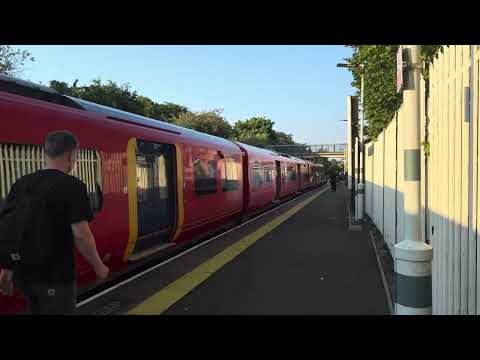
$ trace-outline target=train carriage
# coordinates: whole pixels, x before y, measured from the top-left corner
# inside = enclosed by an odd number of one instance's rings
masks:
[[[79,157],[73,174],[81,179],[87,186],[94,217],[91,226],[100,255],[113,272],[129,268],[130,264],[175,245],[203,237],[228,223],[240,220],[243,214],[261,209],[279,199],[293,194],[312,185],[309,176],[312,163],[220,138],[82,100],[61,95],[48,88],[6,77],[0,75],[0,205],[11,186],[19,177],[42,168],[44,160],[43,143],[48,132],[64,129],[73,132],[80,141]],[[93,272],[81,255],[76,252],[78,283],[81,288],[91,285],[94,278]],[[24,305],[20,293],[11,298],[0,296],[0,313],[18,312]]]

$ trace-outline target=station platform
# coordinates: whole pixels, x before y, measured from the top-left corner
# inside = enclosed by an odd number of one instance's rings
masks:
[[[365,226],[359,231],[350,231],[346,186],[339,184],[335,193],[327,186],[311,191],[223,234],[196,246],[190,250],[160,264],[155,268],[101,296],[78,307],[77,314],[184,315],[389,315],[389,306],[370,233]]]

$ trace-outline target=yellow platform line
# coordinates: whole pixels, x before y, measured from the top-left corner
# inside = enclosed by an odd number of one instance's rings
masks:
[[[158,315],[164,312],[186,295],[192,290],[206,280],[214,273],[264,236],[270,232],[314,200],[329,188],[325,188],[287,211],[230,246],[215,256],[200,265],[190,272],[184,275],[127,312],[128,315]]]

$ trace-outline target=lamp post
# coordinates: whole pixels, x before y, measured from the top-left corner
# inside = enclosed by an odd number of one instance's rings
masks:
[[[355,65],[349,64],[340,63],[336,66],[342,68],[357,69],[361,69],[361,87],[360,91],[361,103],[361,115],[359,136],[358,147],[358,160],[359,164],[358,169],[358,185],[356,193],[356,200],[355,202],[356,206],[355,216],[356,220],[362,220],[364,217],[364,203],[365,192],[363,164],[364,162],[364,138],[363,134],[364,122],[364,64]]]

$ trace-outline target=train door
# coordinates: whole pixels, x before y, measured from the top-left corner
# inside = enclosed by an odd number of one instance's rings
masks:
[[[298,191],[302,190],[301,189],[302,179],[301,181],[302,176],[301,169],[301,165],[299,164],[297,164],[297,175],[298,187]]]
[[[280,198],[281,188],[281,165],[280,161],[275,161],[276,169],[276,194],[275,198],[278,199]]]
[[[168,241],[174,229],[175,224],[176,204],[174,183],[175,149],[173,145],[155,143],[137,140],[136,163],[137,189],[137,202],[138,236],[133,253],[143,252],[148,249],[160,246]]]

